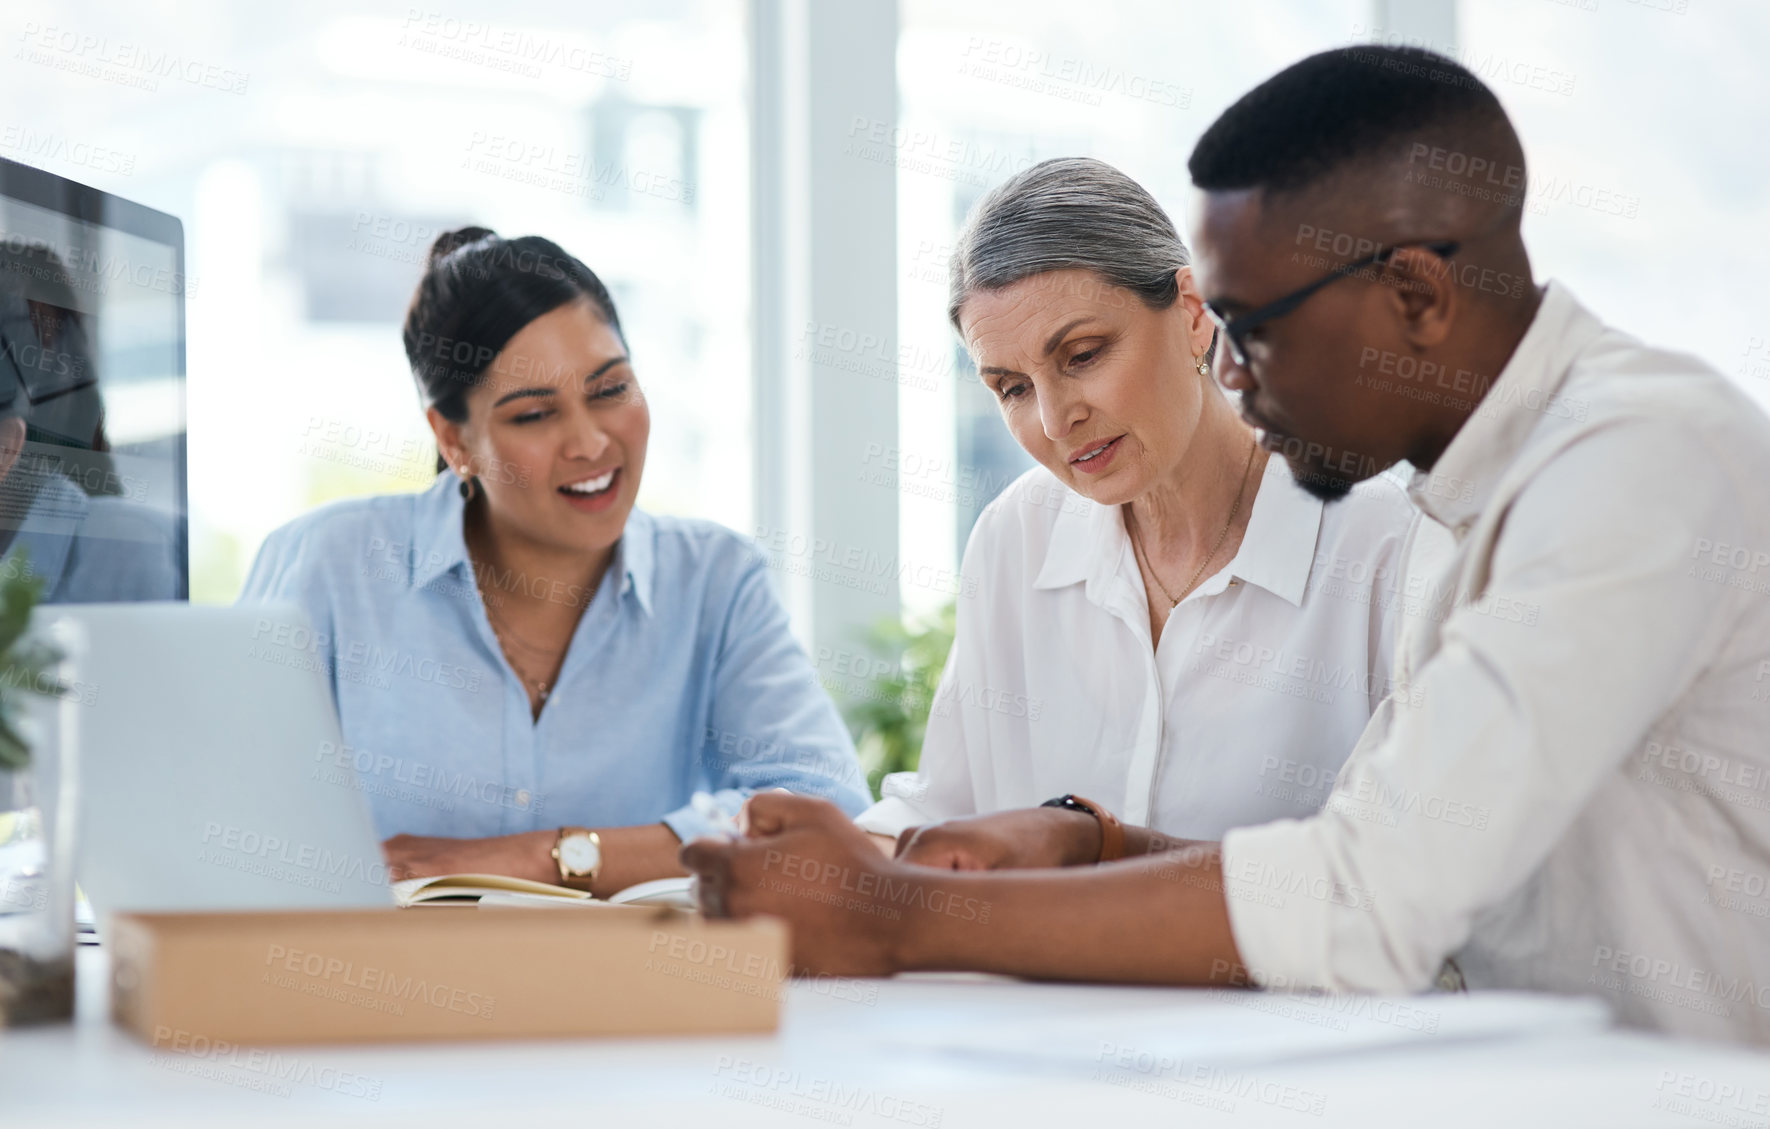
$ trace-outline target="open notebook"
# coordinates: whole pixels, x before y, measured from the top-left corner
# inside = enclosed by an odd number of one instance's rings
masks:
[[[520,903],[533,904],[550,902],[561,905],[576,903],[604,904],[585,891],[514,877],[485,874],[455,874],[403,880],[391,886],[397,905],[403,908],[426,904],[449,905],[480,903],[507,905]],[[692,878],[684,876],[650,881],[626,888],[608,898],[606,904],[658,905],[695,909]]]

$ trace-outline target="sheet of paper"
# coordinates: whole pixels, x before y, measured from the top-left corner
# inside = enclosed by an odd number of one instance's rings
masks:
[[[1601,1000],[1505,992],[1448,993],[1399,998],[1349,995],[1311,996],[1209,988],[1162,1007],[1051,1014],[1048,1021],[949,1025],[891,1041],[906,1051],[914,1048],[940,1055],[1018,1064],[1040,1072],[1098,1073],[1115,1070],[1173,1075],[1203,1066],[1244,1068],[1271,1063],[1413,1045],[1444,1045],[1452,1042],[1570,1034],[1600,1030],[1610,1025],[1609,1009]]]
[[[611,896],[608,900],[613,904],[662,905],[685,909],[696,909],[696,903],[692,876],[678,876],[648,881],[628,887]]]
[[[575,899],[513,891],[502,891],[492,890],[480,896],[477,903],[479,909],[518,908],[551,908],[568,909],[595,908],[608,904],[591,899]]]

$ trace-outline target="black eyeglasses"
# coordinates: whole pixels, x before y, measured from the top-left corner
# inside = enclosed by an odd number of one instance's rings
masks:
[[[1292,312],[1313,294],[1336,281],[1349,276],[1369,266],[1384,264],[1399,249],[1412,246],[1422,247],[1440,258],[1449,259],[1460,248],[1460,242],[1453,240],[1413,241],[1388,245],[1361,259],[1343,264],[1324,277],[1262,307],[1236,317],[1226,315],[1212,303],[1205,303],[1206,312],[1216,325],[1237,365],[1247,368],[1248,362],[1245,337],[1254,328]]]

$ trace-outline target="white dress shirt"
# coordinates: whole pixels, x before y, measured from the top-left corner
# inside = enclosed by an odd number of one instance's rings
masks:
[[[1428,474],[1416,474],[1410,493],[1419,507],[1456,535],[1449,565],[1432,587],[1431,613],[1405,616],[1396,680],[1410,695],[1384,703],[1320,815],[1231,832],[1222,846],[1234,937],[1252,976],[1269,986],[1392,993],[1426,988],[1452,954],[1468,985],[1605,995],[1626,1022],[1682,1033],[1770,1042],[1770,519],[1770,421],[1739,389],[1692,357],[1650,348],[1600,323],[1557,284],[1550,284],[1535,320],[1484,400]]]
[[[1400,484],[1386,479],[1364,484],[1329,507],[1299,488],[1275,458],[1257,486],[1246,533],[1234,558],[1172,609],[1153,647],[1145,590],[1120,511],[1077,495],[1041,467],[1024,474],[985,509],[974,527],[962,566],[977,595],[959,600],[956,637],[931,709],[918,772],[887,777],[882,801],[860,817],[861,827],[886,834],[939,819],[1032,806],[1070,791],[1102,804],[1124,820],[1179,836],[1218,839],[1228,828],[1316,811],[1388,686],[1400,574],[1419,521]]]

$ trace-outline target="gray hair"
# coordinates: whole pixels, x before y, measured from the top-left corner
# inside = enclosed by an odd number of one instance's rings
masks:
[[[984,196],[967,219],[951,261],[948,315],[957,330],[962,304],[975,292],[998,290],[1035,275],[1065,269],[1087,269],[1109,284],[1132,291],[1151,309],[1166,309],[1178,298],[1176,271],[1190,263],[1189,253],[1168,215],[1144,188],[1117,168],[1093,158],[1061,158],[1043,161],[1019,173]]]

